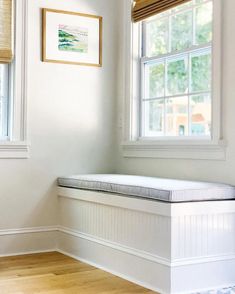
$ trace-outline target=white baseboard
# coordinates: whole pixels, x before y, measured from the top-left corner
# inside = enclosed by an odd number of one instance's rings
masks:
[[[143,287],[157,292],[163,294],[168,294],[165,292],[155,287],[154,288],[150,285],[142,282],[142,281],[137,280],[130,277],[111,270],[98,264],[97,264],[86,259],[80,258],[80,257],[73,254],[71,254],[63,250],[59,249],[56,250],[56,251],[62,254],[67,256],[84,263],[88,264],[92,266],[100,269],[114,275],[131,282],[135,284],[139,285]],[[227,288],[234,288],[234,283],[229,284],[231,285],[226,284],[220,285],[217,289],[207,288],[199,289],[199,288],[194,290],[194,293],[197,293],[211,291],[218,291]],[[180,292],[177,294],[190,294],[187,292]]]
[[[185,294],[206,291],[214,289],[220,289],[224,287],[232,287],[235,283],[235,279],[233,275],[233,268],[235,268],[235,261],[233,255],[229,256],[221,257],[216,256],[211,258],[209,263],[207,257],[200,259],[201,263],[194,260],[185,262],[180,262],[171,266],[157,262],[156,258],[151,260],[147,254],[147,258],[141,254],[136,254],[134,249],[132,253],[130,248],[126,249],[122,246],[114,246],[103,240],[101,241],[95,237],[85,235],[70,229],[60,227],[58,235],[58,251],[64,254],[120,277],[136,284],[160,293]],[[215,277],[210,275],[211,272],[216,273]],[[205,280],[205,276],[209,277]]]
[[[63,232],[59,232],[58,237],[58,246],[57,251],[63,254],[90,265],[110,273],[114,275],[159,293],[166,294],[170,293],[167,283],[167,280],[165,279],[167,270],[165,265],[159,264],[142,258],[99,243]],[[156,272],[159,272],[158,281],[158,286],[154,286],[154,281],[156,281]]]
[[[15,253],[3,254],[0,255],[0,258],[6,257],[10,257],[19,256],[25,255],[38,254],[45,253],[60,252],[56,249],[50,249],[46,250],[41,250],[25,251]]]
[[[28,254],[47,252],[56,251],[57,238],[58,226],[48,226],[46,227],[22,228],[13,229],[5,230],[0,230],[0,257],[12,256]]]
[[[51,232],[56,231],[58,230],[58,226],[45,226],[41,227],[32,227],[22,228],[12,229],[0,230],[0,236],[12,235],[21,234],[36,233],[47,232]]]
[[[168,294],[162,291],[164,290],[162,290],[158,288],[151,288],[151,285],[144,283],[143,282],[130,277],[115,271],[109,269],[101,265],[90,261],[86,259],[80,258],[79,256],[71,254],[63,250],[59,249],[57,249],[57,252],[70,257],[74,259],[92,266],[102,270],[116,276],[133,283],[135,284],[143,287],[157,292],[163,294]]]
[[[18,229],[0,230],[0,257],[12,256],[30,254],[57,251],[80,261],[101,269],[119,277],[162,294],[172,293],[177,294],[205,291],[215,288],[219,289],[234,285],[233,270],[235,263],[234,255],[229,256],[211,257],[209,263],[207,258],[196,260],[179,260],[173,263],[160,257],[128,247],[98,238],[95,236],[85,234],[69,228],[58,226],[49,226],[47,227],[24,228]],[[186,277],[189,267],[193,277],[202,275],[203,270],[209,278],[211,271],[217,273],[217,277],[212,277],[210,283],[212,287],[205,287],[208,281],[204,284],[197,285],[193,280],[188,279],[183,283],[184,287],[188,291],[182,291],[182,277]],[[200,281],[203,280],[201,276]]]

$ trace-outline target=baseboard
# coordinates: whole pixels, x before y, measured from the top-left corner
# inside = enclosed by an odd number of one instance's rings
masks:
[[[1,253],[0,258],[6,257],[10,257],[19,256],[26,255],[37,254],[46,253],[59,252],[56,248],[55,249],[41,250],[25,251],[14,253],[6,254],[2,254]]]
[[[63,254],[90,265],[108,272],[119,277],[149,289],[163,294],[174,293],[190,293],[192,289],[197,292],[212,290],[216,284],[218,290],[224,287],[229,287],[234,285],[234,278],[228,273],[233,273],[233,269],[235,265],[234,255],[226,256],[214,256],[209,259],[189,260],[179,260],[173,263],[154,255],[111,242],[64,227],[58,226],[47,226],[41,227],[0,230],[0,257],[50,252],[57,251]],[[184,292],[181,287],[182,283],[182,277],[186,277],[189,269],[193,272],[189,277],[193,277],[202,275],[203,270],[209,278],[212,267],[218,268],[213,270],[219,278],[221,275],[220,271],[227,273],[217,283],[214,277],[209,284],[215,285],[207,288],[205,283],[197,284],[188,278],[184,282],[185,289],[190,289],[190,291]],[[156,282],[156,272],[158,278]],[[200,280],[204,280],[201,276]],[[198,286],[200,288],[195,290]]]
[[[99,239],[94,236],[88,236],[70,229],[60,227],[58,234],[58,251],[75,259],[106,271],[129,281],[159,293],[164,293],[185,294],[197,292],[202,292],[214,289],[220,290],[225,287],[230,287],[234,286],[235,282],[233,274],[233,269],[235,265],[234,255],[229,256],[211,257],[209,263],[207,258],[201,258],[199,262],[195,260],[180,262],[171,266],[157,262],[156,258],[150,260],[148,254],[146,259],[144,255],[136,254],[135,250],[131,251],[131,248],[126,249],[125,247],[116,245]],[[210,275],[211,271],[217,274],[214,276]],[[207,281],[203,278],[207,276]]]
[[[56,231],[58,230],[58,226],[45,226],[41,227],[30,227],[22,228],[10,229],[0,230],[0,237],[3,236],[9,235],[24,234],[33,233],[50,232]]]
[[[58,251],[82,262],[86,263],[120,277],[124,279],[159,293],[166,294],[170,293],[169,285],[170,273],[168,266],[134,255],[103,244],[64,232],[58,231]],[[158,283],[156,283],[156,271],[158,274]]]
[[[47,252],[55,251],[57,246],[57,238],[58,226],[44,226],[46,227],[22,228],[13,229],[5,230],[0,230],[0,257],[12,256],[28,254]]]
[[[56,251],[62,254],[72,258],[76,260],[87,264],[102,270],[116,276],[133,283],[135,284],[162,294],[167,294],[167,293],[160,289],[155,287],[154,288],[150,285],[142,282],[131,277],[109,269],[108,268],[101,265],[93,262],[89,260],[85,259],[82,258],[73,254],[71,254],[63,250],[59,249],[56,250]]]

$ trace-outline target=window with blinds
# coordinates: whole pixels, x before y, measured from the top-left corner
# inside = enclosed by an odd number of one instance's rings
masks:
[[[11,64],[13,60],[13,4],[12,0],[0,0],[0,141],[8,139],[9,132],[8,128],[10,115],[10,87],[11,81],[10,83],[11,71]]]
[[[133,10],[133,17],[135,21],[144,18],[140,23],[142,34],[141,43],[142,54],[140,58],[141,77],[140,112],[140,137],[170,137],[175,138],[184,137],[211,138],[212,111],[212,99],[211,94],[212,90],[212,46],[213,34],[212,30],[213,8],[213,0],[207,0],[175,1],[153,1],[137,0]],[[183,2],[180,6],[175,4]],[[168,4],[171,9],[166,9]],[[153,12],[149,7],[153,7]]]

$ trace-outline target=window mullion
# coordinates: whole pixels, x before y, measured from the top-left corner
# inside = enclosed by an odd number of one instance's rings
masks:
[[[164,135],[166,135],[166,104],[167,88],[167,60],[165,57],[164,64]]]
[[[170,99],[173,98],[171,99],[177,98],[188,95],[190,96],[195,95],[206,95],[211,93],[211,91],[202,91],[198,92],[190,92],[187,94],[179,94],[171,95],[160,97],[146,98],[142,100],[147,101],[160,100],[166,98],[166,99]]]
[[[159,61],[163,60],[168,57],[172,57],[173,58],[179,56],[187,54],[185,53],[193,52],[193,53],[210,49],[212,46],[212,42],[209,42],[209,43],[202,45],[193,46],[190,48],[175,52],[173,52],[156,56],[151,57],[143,56],[141,59],[142,62],[152,62]]]
[[[164,58],[164,119],[163,117],[164,124],[163,133],[165,137],[167,132],[166,133],[167,117],[167,107],[166,103],[167,89],[167,58]],[[171,53],[171,25],[172,17],[170,14],[168,17],[168,42],[167,46],[168,50],[167,54],[169,54],[170,51]]]
[[[172,15],[168,16],[168,53],[167,51],[168,55],[170,51],[171,53],[171,40],[172,26],[172,16],[170,16]]]
[[[191,59],[191,55],[192,54],[188,53],[188,134],[190,137],[191,133],[191,122],[190,105],[190,96],[191,90],[192,74]]]

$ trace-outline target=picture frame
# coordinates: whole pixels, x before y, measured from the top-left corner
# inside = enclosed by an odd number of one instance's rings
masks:
[[[45,62],[59,63],[89,66],[102,67],[102,17],[96,15],[86,14],[46,8],[42,8],[42,61]]]

